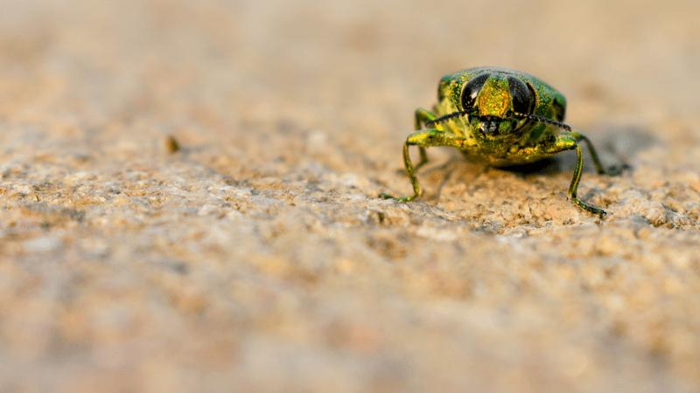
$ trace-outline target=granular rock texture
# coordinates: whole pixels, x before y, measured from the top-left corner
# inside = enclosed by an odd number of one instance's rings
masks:
[[[590,392],[700,392],[700,44],[697,1],[634,2],[587,1],[334,1],[152,0],[104,1],[4,0],[0,17],[0,382],[2,392],[357,392],[361,391]],[[439,77],[459,69],[492,64],[527,71],[561,89],[569,100],[567,121],[589,134],[608,165],[629,165],[619,177],[599,176],[587,165],[579,196],[611,212],[605,221],[579,210],[565,197],[575,157],[565,152],[557,160],[524,170],[499,170],[464,161],[456,150],[430,149],[431,162],[419,175],[427,195],[411,205],[377,199],[379,193],[409,194],[410,185],[402,170],[401,143],[413,127],[413,109],[432,105]]]

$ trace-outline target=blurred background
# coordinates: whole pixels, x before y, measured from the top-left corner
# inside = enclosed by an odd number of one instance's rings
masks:
[[[448,1],[437,4],[415,1],[361,3],[301,1],[288,2],[204,1],[195,3],[170,0],[114,3],[48,0],[6,1],[1,19],[5,101],[31,97],[24,79],[33,76],[33,89],[71,77],[73,95],[93,94],[96,107],[121,105],[126,113],[151,105],[170,106],[174,96],[192,101],[226,119],[263,122],[273,116],[304,124],[338,128],[338,122],[355,125],[373,119],[402,137],[416,105],[431,106],[438,78],[447,73],[474,66],[495,65],[526,71],[540,76],[567,94],[572,115],[583,119],[591,110],[597,119],[640,119],[694,114],[699,80],[692,76],[698,67],[696,2],[676,0],[661,4],[657,2],[608,2],[542,1],[530,2]],[[60,105],[51,105],[50,115],[70,110],[70,91]],[[173,123],[189,114],[172,107],[169,117]]]
[[[0,30],[0,381],[5,392],[66,391],[301,391],[580,391],[689,392],[700,391],[699,163],[700,3],[692,0],[645,1],[561,0],[502,1],[124,0],[2,0]],[[623,160],[635,169],[622,178],[610,180],[585,173],[582,195],[614,213],[605,226],[571,206],[564,195],[572,166],[566,161],[549,175],[507,174],[456,161],[452,151],[430,151],[438,165],[425,173],[429,202],[406,206],[374,199],[379,191],[408,192],[410,186],[401,171],[400,145],[413,126],[413,110],[432,106],[440,76],[474,66],[499,66],[533,73],[563,92],[568,100],[567,120],[602,146],[606,161]],[[183,150],[169,153],[163,143],[175,137]]]

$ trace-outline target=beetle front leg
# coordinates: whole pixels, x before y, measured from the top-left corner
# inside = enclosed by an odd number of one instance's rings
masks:
[[[413,188],[414,194],[410,196],[402,197],[394,197],[386,193],[382,193],[378,196],[383,199],[392,199],[396,200],[400,202],[409,202],[422,195],[422,189],[416,175],[416,169],[413,165],[410,157],[409,148],[410,144],[409,144],[408,140],[404,143],[403,150],[403,156],[405,168],[408,177],[410,181]],[[424,152],[424,147],[420,147]]]
[[[576,135],[559,136],[557,140],[556,147],[557,152],[569,150],[575,150],[577,155],[577,162],[574,171],[573,177],[568,190],[568,195],[574,203],[581,208],[587,211],[598,215],[602,218],[608,213],[600,208],[585,202],[578,198],[577,193],[578,188],[581,178],[583,166],[583,155],[581,147],[578,143],[577,139],[583,139],[584,141],[588,141],[586,137],[580,138],[581,134]],[[595,154],[593,149],[590,149],[598,170],[602,170],[600,163]],[[587,142],[591,148],[590,142]],[[602,173],[605,173],[604,169]]]
[[[381,193],[379,197],[385,199],[393,199],[402,202],[409,202],[421,196],[423,192],[416,174],[416,168],[412,163],[409,151],[409,146],[417,146],[420,148],[435,146],[462,147],[464,144],[464,138],[463,138],[434,129],[429,129],[410,134],[403,146],[403,156],[405,168],[414,192],[412,196],[401,197],[397,198],[385,193]]]
[[[417,131],[421,130],[427,122],[434,120],[436,116],[434,113],[422,108],[418,108],[415,112],[414,121],[414,129]],[[420,159],[418,163],[414,169],[416,172],[424,165],[428,162],[428,158],[427,153],[425,147],[421,146],[419,148]]]

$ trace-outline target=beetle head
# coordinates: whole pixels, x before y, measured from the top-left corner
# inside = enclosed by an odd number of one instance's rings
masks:
[[[562,122],[564,116],[565,102],[555,101],[556,110],[552,119],[534,113],[539,99],[538,93],[530,82],[525,81],[510,73],[493,70],[488,70],[474,76],[465,83],[460,90],[451,88],[455,79],[451,76],[445,77],[441,82],[438,94],[441,100],[451,96],[459,110],[442,116],[428,123],[435,124],[456,118],[464,117],[468,118],[469,127],[473,130],[473,136],[478,140],[488,140],[506,142],[520,138],[527,122],[537,122],[544,123],[570,131],[570,127]]]
[[[476,76],[464,85],[461,98],[462,110],[469,114],[469,121],[476,137],[480,139],[505,139],[518,137],[523,126],[527,121],[521,117],[516,117],[512,113],[531,114],[535,107],[537,97],[533,87],[514,76],[488,72]]]

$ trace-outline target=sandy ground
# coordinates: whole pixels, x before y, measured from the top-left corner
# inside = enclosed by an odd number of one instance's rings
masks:
[[[281,1],[130,1],[4,0],[0,17],[0,389],[4,392],[357,392],[361,391],[596,392],[700,392],[700,45],[698,1],[444,1]],[[588,132],[607,164],[626,163],[632,168],[618,177],[599,176],[587,166],[579,195],[612,213],[603,221],[576,208],[565,197],[575,157],[569,153],[535,171],[505,171],[465,162],[456,151],[431,149],[432,162],[420,175],[427,197],[411,205],[376,199],[378,192],[408,193],[411,187],[402,171],[400,144],[412,128],[413,109],[432,106],[438,79],[446,73],[483,64],[520,69],[542,77],[568,95],[568,122]],[[168,148],[168,136],[182,145],[177,153]]]

